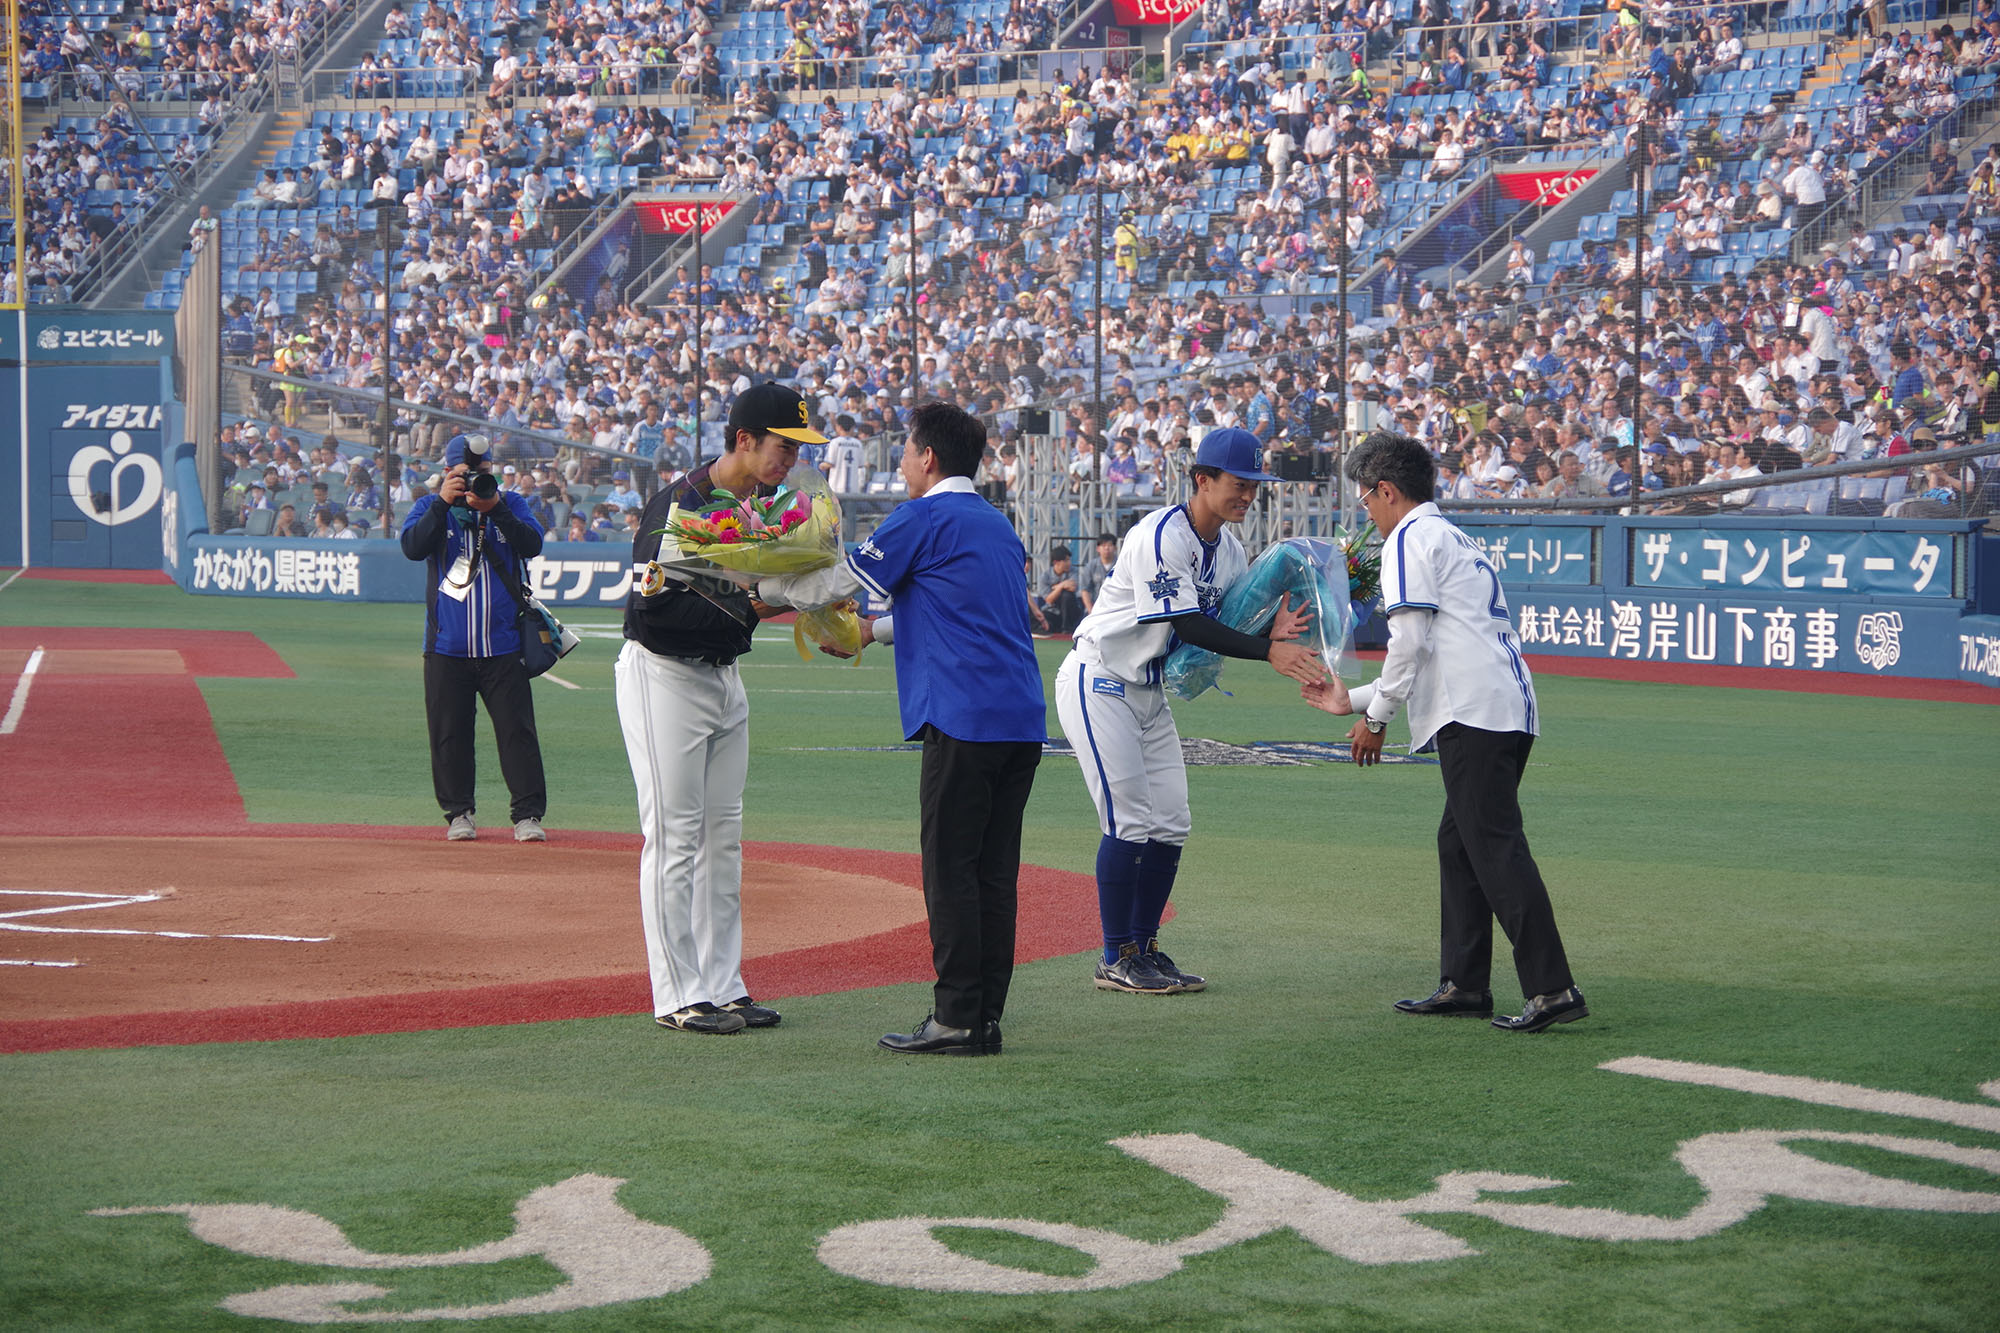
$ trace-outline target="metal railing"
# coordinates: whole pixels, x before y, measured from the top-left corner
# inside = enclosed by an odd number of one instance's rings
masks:
[[[747,206],[754,197],[746,194],[723,194],[719,192],[702,196],[696,204],[698,211],[696,219],[678,241],[671,243],[651,262],[625,283],[620,292],[621,300],[644,304],[677,268],[687,266],[698,273],[701,264],[713,261],[696,258],[703,253],[704,243],[699,239],[720,223],[721,216],[738,207]],[[721,210],[712,222],[706,217],[710,209]],[[697,302],[695,312],[698,320],[701,308]]]
[[[1816,257],[1820,246],[1828,240],[1836,226],[1864,219],[1917,194],[1921,178],[1914,187],[1910,182],[1911,172],[1921,174],[1934,145],[1949,142],[1960,135],[1966,116],[1993,110],[1999,89],[1988,87],[1979,98],[1971,99],[1927,125],[1919,136],[1900,151],[1859,177],[1849,190],[1828,198],[1822,211],[1806,225],[1793,231],[1791,257],[1802,262]]]
[[[2000,454],[2000,441],[1985,441],[1944,449],[1912,452],[1891,458],[1879,457],[1669,488],[1641,489],[1636,499],[1631,495],[1558,499],[1527,497],[1438,501],[1440,509],[1464,511],[1591,512],[1637,508],[1642,511],[1661,504],[1685,500],[1722,502],[1723,497],[1741,491],[1794,486],[1823,480],[1901,472],[1912,468],[1971,461]],[[1730,504],[1730,512],[1740,511],[1742,506]]]
[[[571,220],[567,232],[560,237],[547,258],[547,273],[537,284],[529,300],[546,295],[580,254],[584,245],[621,207],[627,191],[620,188],[605,190],[594,198],[591,208],[580,217]],[[546,219],[548,211],[545,203],[542,210]]]
[[[516,457],[507,450],[523,441],[554,450],[567,450],[620,462],[636,462],[650,466],[653,460],[647,455],[602,447],[555,433],[521,425],[501,426],[489,420],[390,395],[389,404],[399,416],[395,426],[407,432],[424,420],[438,420],[492,436],[503,462]],[[289,376],[239,363],[223,361],[222,372],[261,385],[302,389],[305,402],[322,402],[330,413],[374,419],[383,401],[382,388],[348,387],[308,378]]]
[[[291,55],[273,50],[256,72],[228,76],[223,115],[190,171],[172,166],[171,149],[163,152],[145,122],[155,101],[194,100],[194,89],[219,77],[209,72],[156,70],[140,71],[143,98],[131,100],[108,79],[104,90],[120,94],[112,103],[129,106],[136,129],[153,150],[169,188],[150,205],[136,212],[89,252],[85,264],[65,281],[67,303],[80,303],[102,294],[136,261],[150,286],[159,277],[144,262],[145,251],[164,226],[174,226],[187,214],[192,201],[246,144],[254,121],[275,100],[275,70],[280,63],[310,61],[352,18],[361,0],[342,0],[310,20]],[[54,80],[50,105],[57,115],[66,91],[74,92],[77,75],[67,70]],[[105,59],[93,33],[90,50]]]
[[[936,66],[936,52],[905,56],[813,57],[803,61],[785,53],[769,57],[734,56],[722,77],[720,89],[677,89],[678,62],[637,63],[641,90],[634,94],[602,94],[599,105],[715,105],[739,83],[763,81],[775,92],[816,99],[823,94],[887,91],[895,80],[928,92],[950,84],[958,89],[1051,82],[1074,76],[1079,69],[1138,68],[1148,55],[1141,47],[1096,47],[993,53],[978,57],[952,81]],[[394,106],[405,102],[468,101],[489,89],[487,64],[476,70],[438,70],[388,66],[314,70],[303,86],[304,96],[315,105],[346,99]],[[573,60],[522,65],[512,99],[522,105],[535,100],[542,84],[571,85],[579,68]],[[450,92],[442,91],[438,76],[455,74]],[[369,79],[380,91],[359,91],[356,79]],[[431,95],[416,92],[427,79],[434,86]]]

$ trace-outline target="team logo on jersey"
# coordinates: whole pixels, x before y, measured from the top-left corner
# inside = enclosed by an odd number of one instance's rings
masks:
[[[1156,601],[1169,602],[1178,595],[1181,582],[1179,578],[1162,572],[1148,583],[1148,591]]]
[[[1219,608],[1222,597],[1223,590],[1220,586],[1197,584],[1198,605],[1202,613],[1213,616]]]
[[[884,558],[884,553],[869,539],[862,542],[856,547],[856,554],[878,561]]]

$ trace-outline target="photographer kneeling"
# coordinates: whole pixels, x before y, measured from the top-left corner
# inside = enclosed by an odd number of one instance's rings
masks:
[[[437,493],[417,499],[403,525],[400,544],[408,559],[428,561],[424,680],[434,788],[453,842],[475,839],[474,699],[483,700],[495,733],[502,773],[509,789],[515,841],[545,842],[546,783],[535,721],[531,682],[521,659],[516,617],[520,608],[511,587],[525,586],[528,561],[542,550],[544,533],[521,496],[504,492],[492,472],[491,446],[487,436],[461,434],[450,439],[444,456],[446,470]]]

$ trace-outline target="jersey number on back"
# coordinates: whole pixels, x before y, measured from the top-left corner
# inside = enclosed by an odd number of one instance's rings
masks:
[[[1494,618],[1511,623],[1511,618],[1497,574],[1491,565],[1483,557],[1474,559],[1475,566],[1486,574],[1492,585],[1492,596],[1489,607],[1489,612]]]

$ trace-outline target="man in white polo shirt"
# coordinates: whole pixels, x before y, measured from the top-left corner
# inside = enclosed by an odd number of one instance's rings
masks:
[[[1302,687],[1307,701],[1332,714],[1360,713],[1348,736],[1354,761],[1363,768],[1379,762],[1387,722],[1407,707],[1414,753],[1436,746],[1447,803],[1438,836],[1441,886],[1440,986],[1428,999],[1397,1001],[1396,1010],[1417,1015],[1491,1015],[1492,920],[1497,917],[1511,944],[1526,1003],[1520,1016],[1492,1020],[1503,1031],[1532,1032],[1587,1016],[1584,998],[1573,982],[1548,895],[1525,836],[1516,793],[1538,728],[1536,700],[1497,574],[1475,545],[1433,503],[1436,471],[1429,453],[1415,440],[1378,431],[1363,442],[1346,466],[1370,518],[1384,537],[1381,578],[1391,640],[1379,678],[1350,692],[1337,681]]]

